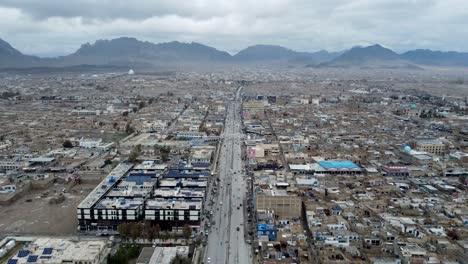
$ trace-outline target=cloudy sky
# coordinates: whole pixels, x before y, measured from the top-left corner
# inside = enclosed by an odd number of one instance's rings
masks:
[[[24,53],[46,56],[64,55],[75,51],[82,43],[93,42],[97,39],[108,39],[123,36],[129,36],[153,42],[162,42],[176,40],[187,42],[195,41],[234,53],[250,45],[257,44],[275,44],[301,51],[313,51],[324,49],[333,51],[349,48],[353,46],[379,43],[400,52],[416,48],[425,48],[447,50],[468,51],[468,0],[137,0],[0,0],[0,37]]]

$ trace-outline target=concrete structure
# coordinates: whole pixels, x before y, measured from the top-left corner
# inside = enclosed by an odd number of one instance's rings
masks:
[[[426,138],[422,139],[417,139],[416,144],[417,148],[435,155],[442,155],[446,153],[447,151],[447,147],[445,143],[442,140],[429,138]]]
[[[299,196],[295,195],[290,195],[285,192],[277,190],[270,191],[264,192],[255,195],[255,208],[258,210],[273,210],[275,214],[282,218],[299,218],[301,213],[301,200]]]
[[[19,252],[9,259],[7,263],[14,264],[32,264],[36,263],[51,264],[63,263],[76,264],[98,264],[105,263],[108,254],[110,250],[107,246],[105,241],[99,240],[85,240],[75,241],[58,238],[37,238],[30,243],[28,247],[21,250]]]
[[[184,257],[188,257],[189,251],[189,246],[177,246],[175,247],[154,247],[156,248],[147,247],[143,248],[135,264],[170,264],[173,258],[177,256]]]

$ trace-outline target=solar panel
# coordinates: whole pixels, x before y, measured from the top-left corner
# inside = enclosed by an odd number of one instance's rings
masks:
[[[21,250],[19,251],[17,256],[20,258],[25,257],[29,254],[29,251],[27,250]]]
[[[7,264],[17,264],[18,260],[16,259],[9,259],[7,262]]]
[[[52,254],[53,248],[44,248],[43,253],[41,254],[48,255]]]
[[[37,255],[30,255],[27,260],[28,263],[33,263],[37,261],[38,257]]]

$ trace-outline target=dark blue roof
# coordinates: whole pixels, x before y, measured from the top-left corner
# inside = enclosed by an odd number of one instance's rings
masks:
[[[156,178],[151,178],[150,176],[136,175],[130,175],[124,180],[131,182],[135,182],[140,185],[141,185],[145,182],[155,182],[156,180]]]
[[[52,254],[53,248],[44,248],[42,255],[43,254],[48,255]]]
[[[195,170],[186,170],[182,171],[176,170],[169,170],[165,177],[168,178],[198,178],[204,176],[209,176],[210,174],[211,173],[207,170],[193,171]]]
[[[7,262],[7,264],[17,264],[18,260],[16,259],[9,259]]]
[[[340,211],[343,209],[338,205],[336,205],[332,207],[332,210],[336,211]]]
[[[197,163],[192,163],[192,166],[195,167],[202,168],[206,168],[210,167],[210,163],[200,162],[195,162]]]
[[[19,258],[26,257],[30,252],[27,250],[20,250],[17,255]]]
[[[30,255],[27,260],[28,263],[33,263],[37,261],[38,257],[37,255]]]

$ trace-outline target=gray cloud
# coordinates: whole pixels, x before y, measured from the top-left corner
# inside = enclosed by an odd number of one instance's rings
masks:
[[[344,49],[356,45],[379,43],[399,51],[417,48],[427,48],[447,50],[466,50],[465,43],[468,38],[468,1],[462,0],[267,0],[260,1],[248,0],[197,0],[187,1],[165,0],[142,0],[138,1],[118,0],[72,0],[68,1],[46,0],[0,0],[0,36],[22,51],[29,54],[52,55],[64,54],[72,52],[85,42],[91,42],[97,39],[124,36],[131,36],[154,42],[177,40],[182,41],[195,41],[233,52],[256,43],[277,44],[303,51],[313,51],[321,49],[336,50]]]

